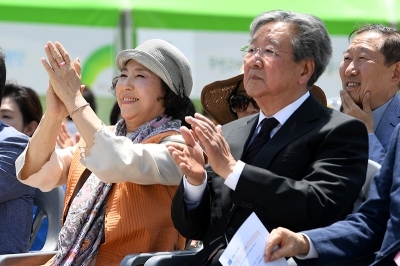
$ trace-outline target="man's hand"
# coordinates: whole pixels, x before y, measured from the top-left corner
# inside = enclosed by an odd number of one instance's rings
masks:
[[[168,150],[175,162],[181,169],[183,173],[186,177],[189,183],[193,185],[200,185],[204,182],[205,176],[205,172],[204,168],[205,162],[203,151],[199,144],[196,142],[196,138],[192,131],[187,128],[183,126],[181,129],[181,134],[184,139],[186,144],[181,144],[174,142],[168,142],[166,145]]]
[[[225,139],[224,139],[220,125],[216,126],[215,127],[214,123],[202,115],[197,113],[196,113],[194,117],[186,117],[186,121],[191,125],[196,138],[198,139],[201,145],[207,154],[209,163],[215,173],[216,173],[223,178],[226,179],[229,174],[232,173],[236,162],[231,154],[229,146]]]
[[[284,228],[280,227],[271,231],[265,252],[265,261],[270,262],[279,259],[283,257],[290,257],[298,255],[305,255],[309,253],[310,246],[307,238],[300,233],[296,233]],[[274,250],[277,245],[280,248]]]
[[[366,92],[363,97],[362,102],[362,109],[357,105],[348,93],[347,91],[341,89],[340,93],[341,101],[342,101],[343,113],[347,114],[360,120],[364,123],[367,128],[369,134],[374,132],[374,121],[371,108],[370,107],[370,92]]]

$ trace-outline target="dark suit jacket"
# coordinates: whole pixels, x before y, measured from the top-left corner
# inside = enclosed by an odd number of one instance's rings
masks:
[[[224,180],[208,168],[208,184],[199,207],[189,211],[183,199],[184,188],[182,182],[174,197],[172,207],[172,217],[175,226],[182,235],[191,239],[204,240],[205,250],[210,243],[219,237],[223,241],[229,241],[240,226],[252,212],[255,212],[269,231],[279,226],[283,226],[295,231],[304,230],[328,225],[340,219],[344,219],[352,210],[354,202],[365,180],[368,156],[368,141],[366,128],[360,121],[334,110],[324,107],[311,96],[298,108],[258,154],[252,165],[246,164],[234,192],[224,184]],[[222,127],[223,132],[235,159],[239,160],[257,124],[258,114],[234,121]]]
[[[393,259],[396,253],[400,251],[400,155],[400,125],[398,125],[393,132],[387,154],[380,170],[374,178],[371,183],[368,200],[362,204],[358,212],[347,217],[347,219],[336,223],[328,227],[304,232],[311,238],[315,246],[319,255],[316,265],[325,265],[331,262],[346,261],[366,256],[366,255],[376,252],[376,257],[373,265],[393,265]]]

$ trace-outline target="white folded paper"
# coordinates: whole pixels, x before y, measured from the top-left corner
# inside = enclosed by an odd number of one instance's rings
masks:
[[[224,266],[286,266],[288,265],[284,257],[273,262],[265,262],[264,253],[269,236],[269,232],[264,226],[255,213],[253,212],[246,220],[235,234],[225,250],[219,259],[220,263]]]

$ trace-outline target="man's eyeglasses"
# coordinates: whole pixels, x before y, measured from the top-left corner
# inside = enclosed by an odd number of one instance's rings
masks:
[[[274,46],[269,45],[258,47],[256,47],[251,45],[249,46],[245,46],[241,48],[241,51],[244,52],[244,56],[245,58],[249,58],[255,55],[259,52],[260,57],[264,58],[273,59],[277,54],[282,53],[292,54],[294,53],[277,50],[273,47]]]
[[[230,98],[229,102],[231,110],[236,113],[239,111],[239,112],[243,112],[246,111],[250,103],[251,102],[254,107],[254,108],[259,109],[258,105],[257,104],[253,98],[247,98],[246,96],[239,94],[235,95],[232,95]]]

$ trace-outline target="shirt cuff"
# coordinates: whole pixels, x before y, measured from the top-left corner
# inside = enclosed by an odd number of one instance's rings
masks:
[[[309,237],[305,234],[301,233],[302,235],[306,237],[309,243],[310,247],[308,254],[304,255],[300,255],[294,256],[297,258],[301,260],[311,259],[318,258],[318,253],[313,243]]]
[[[205,178],[203,183],[200,185],[196,186],[189,183],[185,175],[183,176],[184,194],[184,198],[185,202],[190,203],[200,202],[201,199],[205,189],[207,182],[207,174],[205,170],[204,172]]]
[[[245,165],[245,163],[239,160],[238,160],[235,165],[231,174],[229,174],[224,183],[226,185],[233,190],[235,190],[240,177]]]

